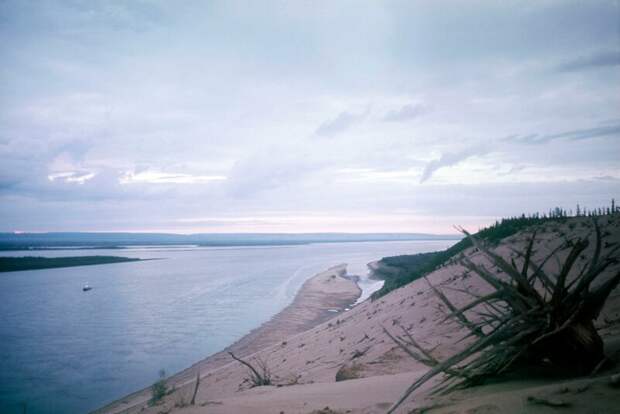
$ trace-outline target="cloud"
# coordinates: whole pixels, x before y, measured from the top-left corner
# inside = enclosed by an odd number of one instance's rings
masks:
[[[153,184],[200,184],[218,181],[222,181],[227,179],[227,177],[223,175],[196,175],[181,173],[168,173],[151,170],[137,172],[129,171],[122,175],[119,180],[120,184],[146,183]]]
[[[615,50],[613,51],[606,51],[600,52],[587,56],[582,56],[572,60],[570,60],[556,67],[556,70],[560,72],[573,72],[607,67],[620,66],[620,50]]]
[[[500,175],[509,176],[520,172],[526,169],[526,167],[522,165],[514,165],[516,166],[512,166],[508,171],[498,173],[498,175]]]
[[[52,0],[31,8],[26,1],[0,1],[1,72],[0,99],[0,215],[4,228],[55,229],[110,229],[156,229],[179,217],[262,217],[268,211],[286,208],[296,217],[301,209],[345,216],[353,212],[384,215],[411,206],[434,213],[447,204],[456,211],[462,206],[453,201],[468,198],[472,215],[488,208],[492,214],[510,214],[530,207],[529,195],[545,180],[543,209],[573,196],[593,205],[617,192],[618,184],[604,181],[572,193],[554,190],[556,183],[578,177],[617,176],[619,83],[617,52],[590,53],[594,51],[617,51],[617,8],[613,2],[534,2],[526,6],[510,2],[420,2],[366,2],[362,8],[335,1],[321,8],[300,2],[263,1],[260,7],[244,7],[234,2],[125,2],[118,0],[82,4],[68,0]],[[459,186],[482,186],[489,183],[520,183],[535,181],[518,199],[494,195],[492,202],[469,199]],[[469,155],[459,150],[482,145],[493,149],[491,156],[463,161]],[[532,144],[553,141],[552,153]],[[526,170],[509,170],[514,164]]]
[[[604,181],[609,182],[620,182],[620,178],[609,175],[604,175],[602,176],[598,176],[592,177],[592,180]]]
[[[369,109],[368,109],[362,113],[358,114],[347,112],[342,112],[336,117],[326,121],[322,124],[319,127],[315,132],[316,135],[328,137],[338,134],[347,130],[356,124],[363,121],[369,115]]]
[[[342,176],[344,180],[361,182],[365,183],[388,182],[410,182],[412,178],[418,175],[418,169],[412,167],[404,169],[387,169],[379,170],[371,168],[341,168],[336,170],[335,173]]]
[[[390,111],[384,116],[383,120],[387,122],[399,122],[408,121],[414,119],[418,117],[426,111],[426,108],[421,104],[406,104],[398,110],[394,110]]]
[[[440,158],[430,161],[423,170],[419,183],[423,183],[429,180],[439,169],[455,165],[471,157],[483,154],[487,152],[478,147],[469,148],[459,152],[442,154]]]
[[[300,184],[302,180],[313,173],[316,173],[325,166],[325,160],[312,154],[309,150],[304,151],[301,147],[294,148],[287,145],[276,146],[259,150],[237,161],[230,171],[227,189],[234,198],[250,199],[261,193],[273,190],[282,189]]]
[[[88,181],[95,177],[96,173],[92,172],[68,171],[64,172],[60,172],[54,173],[48,175],[48,180],[53,182],[54,181],[61,180],[68,183],[72,183],[83,184]]]
[[[609,125],[611,126],[606,126],[572,130],[554,134],[548,134],[544,135],[532,134],[523,137],[509,138],[506,140],[527,144],[541,144],[560,139],[574,141],[582,141],[607,136],[620,135],[620,125]]]

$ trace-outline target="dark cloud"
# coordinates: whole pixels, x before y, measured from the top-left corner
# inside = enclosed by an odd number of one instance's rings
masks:
[[[326,121],[322,124],[319,127],[315,132],[316,135],[327,137],[332,136],[347,130],[356,124],[362,122],[369,115],[369,109],[364,112],[359,114],[350,113],[345,111],[341,113],[336,117]]]
[[[620,136],[620,125],[612,125],[606,126],[574,130],[553,134],[542,135],[536,134],[531,134],[526,136],[507,139],[510,141],[528,144],[542,144],[550,142],[550,141],[559,140],[582,141],[607,136]]]
[[[457,164],[473,156],[482,155],[487,152],[486,150],[478,147],[468,148],[460,152],[448,153],[444,153],[440,158],[429,162],[424,169],[420,179],[420,183],[423,183],[429,180],[435,172],[442,168],[452,166]]]
[[[393,110],[389,112],[384,116],[383,120],[387,122],[401,122],[410,120],[414,119],[418,117],[426,111],[425,107],[420,104],[407,104],[402,107],[398,110]]]
[[[616,50],[614,51],[608,51],[600,52],[587,56],[582,56],[564,63],[556,67],[556,70],[560,72],[573,72],[607,67],[620,66],[620,50]]]

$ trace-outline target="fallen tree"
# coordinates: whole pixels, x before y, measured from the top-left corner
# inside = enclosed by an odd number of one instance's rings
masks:
[[[445,320],[452,320],[466,329],[467,334],[463,339],[474,339],[463,351],[441,361],[432,356],[432,351],[421,346],[408,331],[401,327],[402,334],[393,334],[384,328],[384,333],[411,357],[430,367],[429,371],[414,382],[387,413],[392,413],[419,387],[439,374],[444,374],[444,378],[434,389],[433,393],[446,393],[455,389],[475,385],[490,377],[502,374],[520,362],[550,365],[565,372],[580,375],[596,371],[605,360],[602,340],[594,327],[594,323],[610,293],[620,282],[620,271],[614,269],[610,278],[594,284],[602,273],[618,264],[617,252],[620,246],[614,246],[602,257],[603,237],[597,221],[593,219],[595,245],[591,256],[578,269],[575,265],[590,243],[588,238],[568,240],[535,264],[533,248],[537,232],[532,233],[524,251],[514,251],[519,267],[513,258],[508,261],[494,251],[486,244],[464,230],[460,229],[471,241],[473,246],[489,260],[491,267],[476,263],[463,254],[459,261],[466,269],[482,278],[493,290],[483,296],[468,289],[462,291],[473,299],[463,307],[457,308],[441,290],[434,286],[425,278],[430,287],[448,310]],[[557,271],[548,275],[544,267],[552,258],[558,262]],[[568,254],[560,260],[560,252],[569,249]]]

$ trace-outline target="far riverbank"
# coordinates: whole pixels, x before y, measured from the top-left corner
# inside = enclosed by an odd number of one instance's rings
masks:
[[[8,272],[57,268],[106,264],[115,263],[132,262],[144,260],[145,259],[114,256],[86,256],[64,257],[53,257],[55,258],[43,257],[26,256],[24,257],[0,257],[0,272]]]

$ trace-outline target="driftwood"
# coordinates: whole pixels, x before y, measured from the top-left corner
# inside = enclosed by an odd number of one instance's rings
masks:
[[[239,362],[249,368],[251,375],[250,380],[253,386],[259,386],[272,385],[271,373],[265,362],[258,358],[257,357],[257,362],[258,370],[252,365],[248,362],[237,357],[232,352],[228,352],[234,360]]]
[[[593,287],[593,282],[607,269],[617,264],[618,246],[610,250],[605,257],[601,257],[603,235],[597,222],[594,218],[595,246],[591,258],[579,268],[574,267],[581,254],[590,245],[587,239],[568,240],[538,263],[533,261],[536,232],[532,233],[524,252],[515,252],[522,263],[518,267],[513,258],[509,263],[484,243],[464,230],[460,229],[472,242],[474,247],[489,259],[496,271],[474,262],[463,255],[459,262],[472,273],[476,274],[491,286],[492,292],[483,296],[464,289],[474,300],[459,309],[438,289],[427,281],[432,290],[448,309],[445,320],[452,320],[466,329],[467,335],[461,340],[474,339],[465,349],[441,362],[414,340],[410,332],[401,327],[403,335],[395,335],[383,328],[388,337],[411,357],[430,367],[429,371],[413,383],[387,413],[392,412],[423,384],[439,374],[444,374],[444,379],[434,388],[433,393],[446,393],[455,389],[479,384],[487,378],[501,374],[514,366],[517,362],[540,363],[545,362],[562,371],[578,375],[586,374],[598,369],[605,358],[602,341],[593,324],[612,290],[620,283],[620,272],[616,269],[610,278]],[[559,264],[557,274],[547,274],[544,269],[545,263],[554,258]],[[558,253],[567,249],[571,249],[561,263]]]
[[[200,371],[197,372],[195,387],[194,389],[192,398],[190,403],[191,405],[195,405],[195,400],[199,386],[200,382]]]

